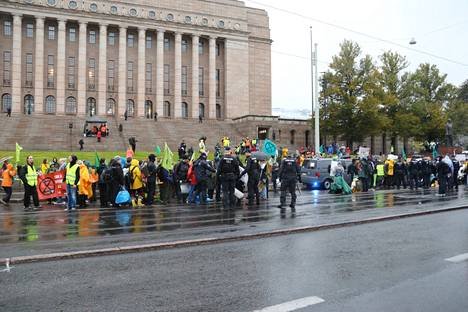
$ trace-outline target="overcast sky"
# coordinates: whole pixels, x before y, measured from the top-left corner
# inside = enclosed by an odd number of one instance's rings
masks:
[[[354,30],[397,43],[406,47],[423,51],[468,65],[468,0],[328,0],[324,1],[312,0],[244,0],[248,6],[266,9],[270,17],[271,36],[274,41],[272,48],[272,74],[273,108],[284,108],[307,109],[311,107],[310,76],[310,37],[309,26],[313,27],[314,42],[318,43],[319,72],[326,71],[333,55],[339,53],[339,45],[345,38],[358,42],[364,53],[370,54],[377,63],[377,56],[386,50],[391,49],[405,55],[410,63],[409,70],[414,70],[420,63],[427,62],[437,65],[440,70],[448,75],[447,80],[457,85],[468,79],[468,66],[460,65],[370,38],[272,8],[271,6],[301,14],[308,17]],[[408,45],[412,36],[416,39],[417,45]]]

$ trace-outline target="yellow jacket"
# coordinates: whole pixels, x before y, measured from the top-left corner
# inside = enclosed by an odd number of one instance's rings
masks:
[[[91,198],[93,195],[92,188],[92,184],[90,181],[90,177],[88,169],[83,163],[79,168],[80,172],[80,178],[79,182],[78,187],[79,194],[83,195],[87,195],[88,198]]]
[[[133,176],[133,182],[130,188],[133,190],[137,190],[143,187],[143,184],[141,172],[139,167],[139,163],[138,160],[134,159],[131,161],[131,165],[129,169],[129,174],[132,174]]]

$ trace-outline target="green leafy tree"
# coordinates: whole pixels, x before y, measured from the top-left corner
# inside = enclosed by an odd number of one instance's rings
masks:
[[[385,116],[379,113],[379,97],[380,89],[378,83],[378,71],[369,54],[360,59],[361,54],[361,50],[358,44],[345,40],[340,46],[341,49],[338,55],[334,56],[330,65],[330,70],[323,75],[322,84],[321,102],[326,105],[326,112],[322,117],[322,130],[328,135],[339,136],[346,141],[347,146],[352,146],[354,142],[361,142],[365,137],[379,133],[385,122]]]

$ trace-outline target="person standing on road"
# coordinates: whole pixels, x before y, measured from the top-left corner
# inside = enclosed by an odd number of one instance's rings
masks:
[[[399,190],[401,185],[403,185],[403,188],[406,189],[405,174],[407,170],[406,171],[406,166],[403,162],[401,158],[402,157],[399,157],[397,162],[395,163],[394,168],[395,183],[398,190]]]
[[[416,189],[417,190],[419,186],[419,180],[420,176],[419,173],[421,170],[420,165],[421,167],[421,163],[415,159],[412,159],[408,165],[409,179],[410,190]]]
[[[451,172],[451,170],[449,166],[446,162],[443,161],[442,157],[438,157],[438,162],[436,166],[436,169],[438,177],[439,188],[438,195],[441,196],[446,196],[447,188],[448,177]]]
[[[174,184],[176,196],[179,203],[183,203],[184,201],[183,195],[181,189],[181,184],[182,184],[187,182],[187,178],[189,167],[189,161],[185,155],[186,154],[183,154],[179,161],[174,167],[173,173],[174,179]]]
[[[100,197],[100,207],[103,208],[108,207],[107,188],[106,179],[109,179],[109,177],[106,178],[106,171],[109,170],[106,165],[105,160],[103,157],[101,160],[100,158],[100,163],[98,168],[97,171],[99,178],[98,186]]]
[[[385,161],[384,167],[385,175],[385,180],[386,188],[388,189],[393,188],[394,184],[394,160],[389,158]]]
[[[290,155],[285,159],[283,160],[280,166],[279,175],[278,173],[281,185],[280,205],[277,207],[281,209],[281,213],[285,212],[284,206],[286,203],[286,194],[288,191],[291,195],[291,202],[290,206],[293,213],[295,212],[296,196],[296,184],[299,179],[300,182],[300,166],[296,163],[295,158]]]
[[[156,187],[156,178],[157,168],[155,162],[156,164],[156,157],[153,153],[148,156],[148,162],[147,167],[148,171],[147,180],[146,187],[147,185],[147,196],[145,201],[145,205],[147,206],[151,206],[153,204]]]
[[[71,155],[69,158],[69,162],[66,167],[65,175],[64,176],[66,184],[67,190],[67,197],[68,201],[66,210],[75,210],[77,202],[77,186],[80,180],[80,171],[79,166],[77,163],[77,156]]]
[[[29,155],[27,158],[26,164],[21,170],[20,175],[20,179],[22,180],[24,187],[24,210],[26,211],[30,210],[30,197],[33,197],[34,210],[41,208],[39,202],[37,191],[37,182],[38,172],[34,165],[33,155]]]
[[[241,177],[246,174],[248,174],[248,180],[247,184],[248,192],[248,205],[251,206],[253,205],[254,197],[255,197],[257,206],[260,204],[260,197],[258,185],[259,184],[261,168],[257,159],[257,158],[251,155],[250,152],[246,152],[247,164],[245,169],[240,176]]]
[[[196,190],[194,195],[195,199],[198,194],[200,197],[200,204],[206,204],[207,200],[207,196],[208,176],[209,172],[216,172],[207,162],[207,153],[202,153],[198,159],[194,164],[195,174],[197,182]]]
[[[369,166],[367,159],[363,158],[360,160],[360,164],[358,167],[358,177],[362,184],[362,191],[364,192],[368,192],[369,188],[369,182],[371,174]]]
[[[3,165],[2,180],[1,186],[2,186],[5,192],[5,197],[3,197],[0,201],[3,204],[8,205],[10,201],[12,193],[13,178],[16,174],[16,170],[14,169],[12,164],[8,163],[8,161],[5,161]]]
[[[234,208],[236,203],[235,192],[235,188],[236,182],[240,175],[239,164],[236,158],[232,156],[231,148],[227,147],[225,149],[224,155],[221,159],[218,165],[216,174],[217,180],[221,183],[221,187],[223,196],[223,208]]]

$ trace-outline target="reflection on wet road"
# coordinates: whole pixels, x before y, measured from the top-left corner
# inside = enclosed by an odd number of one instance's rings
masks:
[[[160,232],[187,229],[194,229],[213,226],[221,226],[226,231],[235,231],[234,225],[245,225],[257,227],[269,222],[280,222],[280,214],[276,206],[280,200],[273,193],[268,202],[263,202],[260,206],[252,208],[244,206],[232,211],[224,210],[219,202],[205,206],[195,205],[190,206],[181,204],[177,205],[119,209],[109,208],[88,208],[71,212],[62,211],[63,206],[44,205],[42,210],[32,213],[24,213],[20,205],[0,208],[0,244],[42,241],[61,241],[79,238],[88,238],[137,233],[156,233]],[[333,216],[360,211],[384,209],[388,210],[399,207],[417,208],[427,206],[441,207],[446,203],[465,200],[468,194],[468,189],[462,189],[457,193],[452,193],[444,199],[435,197],[434,190],[426,191],[393,190],[354,194],[347,196],[334,195],[318,191],[304,191],[298,196],[296,221],[323,216]]]

